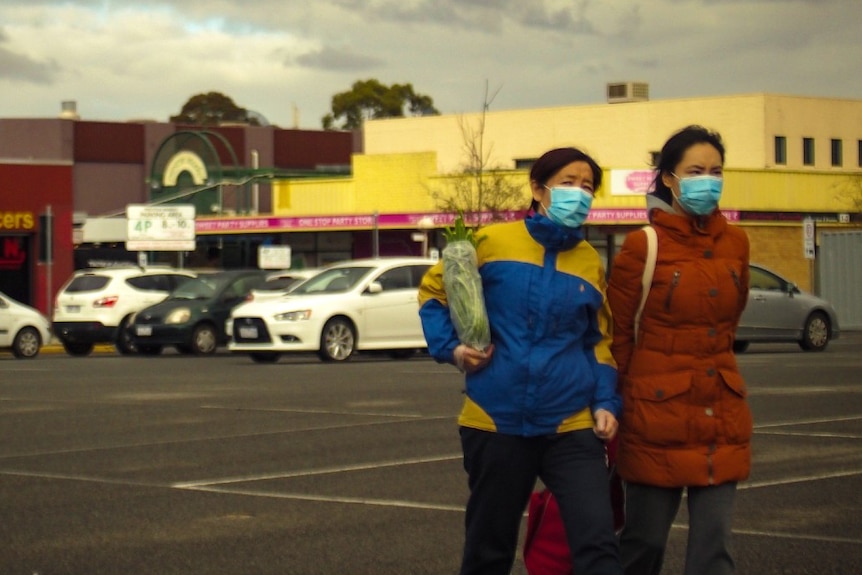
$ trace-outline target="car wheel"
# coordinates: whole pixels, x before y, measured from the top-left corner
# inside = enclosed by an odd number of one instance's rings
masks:
[[[40,351],[41,343],[41,339],[37,329],[30,327],[23,327],[16,335],[13,341],[12,348],[12,352],[15,357],[21,359],[31,359],[36,357]]]
[[[212,325],[204,324],[196,327],[192,336],[191,347],[194,354],[201,355],[211,355],[215,353],[217,346],[217,335]]]
[[[163,345],[153,344],[141,344],[137,346],[137,348],[139,353],[143,355],[152,356],[156,356],[162,353]]]
[[[325,361],[344,361],[349,359],[354,352],[356,339],[354,331],[349,322],[344,319],[338,318],[332,318],[325,325],[321,335],[319,354],[320,358]]]
[[[251,359],[256,363],[274,363],[278,361],[280,354],[276,353],[260,352],[250,353]]]
[[[733,344],[733,353],[741,353],[745,352],[748,348],[751,342],[745,341],[735,340]]]
[[[830,336],[830,326],[827,316],[821,312],[814,312],[808,317],[804,326],[802,337],[799,344],[802,349],[808,351],[822,351],[827,347]]]
[[[68,354],[74,356],[86,356],[90,354],[94,347],[94,343],[80,342],[62,342],[63,347]]]
[[[131,355],[137,353],[138,349],[132,336],[131,330],[130,317],[127,317],[122,320],[118,328],[117,337],[115,342],[115,346],[118,352],[123,355]]]

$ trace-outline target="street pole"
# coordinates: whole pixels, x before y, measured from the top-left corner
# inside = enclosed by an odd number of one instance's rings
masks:
[[[46,258],[46,304],[47,316],[50,320],[52,316],[52,278],[53,256],[53,217],[51,204],[46,206],[45,219],[47,226],[44,236],[46,243],[45,250]]]
[[[379,258],[379,233],[378,222],[379,214],[376,210],[373,213],[372,246],[373,258]]]
[[[251,208],[253,216],[259,214],[259,184],[256,177],[252,185],[252,206]],[[259,167],[259,155],[258,150],[252,149],[250,153],[251,159],[251,166],[254,171],[253,173],[257,176],[257,171]]]

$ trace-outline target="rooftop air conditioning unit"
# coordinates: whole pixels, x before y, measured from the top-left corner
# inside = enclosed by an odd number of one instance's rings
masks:
[[[649,100],[649,85],[645,82],[621,82],[617,83],[607,83],[607,102],[611,104],[616,103],[640,102]]]
[[[70,100],[68,101],[63,101],[61,104],[61,111],[59,115],[59,119],[78,120],[80,119],[77,110],[77,105],[76,101]]]

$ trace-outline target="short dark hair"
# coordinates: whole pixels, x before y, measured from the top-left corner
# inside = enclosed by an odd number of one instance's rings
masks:
[[[704,143],[712,145],[720,154],[722,166],[725,160],[725,149],[720,134],[713,132],[702,126],[696,125],[690,125],[674,133],[666,142],[661,150],[653,181],[653,194],[666,203],[672,204],[673,198],[671,190],[665,185],[662,179],[662,175],[672,173],[681,160],[686,151],[695,144]]]
[[[587,163],[593,172],[593,180],[594,192],[600,188],[602,181],[602,170],[595,160],[583,151],[573,147],[565,147],[553,149],[543,154],[533,165],[530,171],[529,179],[541,185],[546,185],[547,181],[564,167],[573,162],[580,161]],[[536,210],[539,204],[534,198],[531,203],[531,209]]]

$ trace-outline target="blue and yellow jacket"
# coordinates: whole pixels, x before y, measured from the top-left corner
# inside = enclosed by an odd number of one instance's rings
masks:
[[[492,359],[484,369],[466,376],[466,399],[458,421],[461,426],[521,436],[536,436],[593,427],[592,413],[599,409],[606,409],[618,417],[622,403],[616,392],[616,367],[610,352],[611,334],[611,316],[605,292],[606,284],[604,268],[595,249],[583,240],[580,230],[565,230],[537,213],[522,221],[492,225],[479,231],[478,261],[494,352]],[[459,341],[450,315],[442,279],[442,259],[424,276],[419,292],[420,315],[429,352],[437,361],[454,363],[453,353]]]

